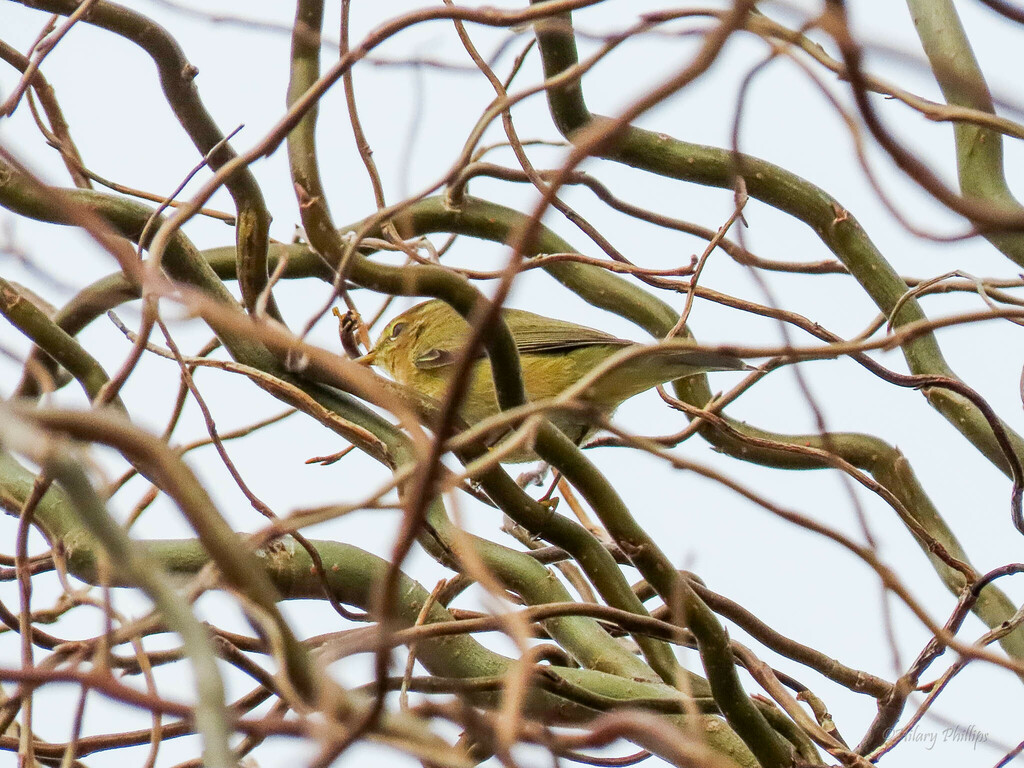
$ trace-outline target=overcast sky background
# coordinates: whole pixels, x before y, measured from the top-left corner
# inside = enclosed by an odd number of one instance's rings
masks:
[[[590,453],[636,515],[679,566],[696,571],[711,588],[740,602],[781,632],[888,680],[897,673],[884,622],[891,616],[901,666],[925,644],[928,634],[900,603],[886,599],[870,570],[838,546],[785,524],[727,490],[632,451],[601,448]],[[899,447],[981,572],[1021,558],[1021,539],[1008,521],[1010,483],[913,391],[896,391],[847,360],[800,365],[830,429],[872,433]],[[852,212],[900,274],[929,278],[959,268],[979,276],[1014,277],[1019,269],[983,241],[938,243],[913,237],[883,208],[852,156],[850,136],[821,94],[790,62],[778,60],[757,76],[744,105],[740,147],[821,185]],[[199,158],[163,100],[148,56],[117,36],[79,24],[45,61],[42,71],[53,85],[86,163],[99,174],[127,185],[167,194]],[[391,203],[433,182],[446,171],[493,92],[479,73],[363,63],[354,71],[360,114]],[[131,4],[169,29],[199,70],[196,86],[224,132],[245,126],[232,143],[242,151],[258,141],[284,112],[292,6],[273,2],[209,3],[203,9],[269,22],[267,27],[216,21],[154,1]],[[302,459],[342,449],[334,435],[295,416],[251,439],[231,442],[228,450],[257,494],[281,515],[299,506],[353,500],[389,473],[356,454],[330,467],[306,466]],[[905,744],[883,760],[883,765],[989,766],[1020,739],[1021,688],[1005,671],[976,663],[958,677],[920,727],[938,741]],[[708,75],[642,119],[641,125],[687,140],[727,146],[741,80],[766,52],[761,41],[736,35]],[[81,235],[0,213],[0,237],[29,255],[53,280],[42,280],[0,251],[0,274],[29,285],[58,305],[116,266]],[[718,455],[697,437],[677,448],[686,458],[709,463],[776,502],[863,539],[849,485],[833,472],[781,473]],[[1019,328],[994,323],[939,333],[949,363],[1018,431],[1024,430],[1018,387],[1022,359]],[[695,38],[652,34],[626,45],[587,76],[585,92],[592,111],[612,115],[690,60]],[[871,69],[928,98],[941,99],[921,59],[908,11],[901,3],[867,0],[851,4],[856,29],[873,47],[868,58]],[[337,223],[354,222],[375,210],[371,190],[353,143],[339,85],[322,101],[319,134],[322,170]],[[726,221],[733,194],[662,179],[606,163],[585,165],[624,199],[713,228]],[[847,337],[861,332],[877,311],[850,278],[764,274],[780,303]],[[654,268],[678,267],[704,248],[700,241],[639,224],[608,210],[586,191],[566,190],[564,196],[635,262]],[[883,556],[941,623],[954,603],[909,535],[883,501],[854,488]],[[1002,22],[978,3],[962,2],[963,20],[996,96],[1015,104],[1024,31]],[[727,409],[731,416],[781,432],[815,431],[814,416],[789,369],[769,376]],[[809,228],[753,200],[745,210],[747,247],[762,257],[807,262],[830,256]],[[538,270],[519,280],[510,304],[643,339],[643,331],[581,302]],[[214,371],[197,377],[222,433],[283,409],[254,387]],[[778,325],[697,300],[689,324],[701,342],[779,343]],[[126,398],[138,422],[160,432],[179,382],[174,364],[153,358],[131,378]],[[895,102],[884,107],[886,121],[945,178],[954,181],[951,127],[931,124]],[[874,704],[764,650],[761,657],[800,678],[825,700],[843,734],[856,742],[874,714]],[[407,30],[380,48],[380,58],[430,58],[470,66],[450,23],[436,22]],[[56,153],[43,144],[24,105],[0,126],[3,145],[52,183],[69,184]],[[289,242],[299,218],[283,149],[253,166],[274,217],[271,236]],[[931,232],[958,232],[961,226],[871,151],[873,169],[906,216]],[[311,536],[344,540],[388,556],[397,512],[357,513],[306,532]],[[208,447],[188,459],[229,519],[242,531],[262,525]],[[686,422],[650,392],[622,406],[616,420],[642,435],[675,432]],[[282,284],[275,292],[292,329],[298,329],[328,295],[329,286],[309,280]],[[701,283],[763,304],[766,298],[747,270],[716,252]],[[47,17],[8,1],[0,3],[0,38],[26,51]],[[600,37],[654,4],[613,2],[575,16],[578,31]],[[41,692],[36,717],[37,733],[56,742],[66,738],[75,697]],[[118,368],[130,345],[102,318],[80,336],[110,372]],[[521,138],[558,139],[541,95],[517,104],[514,115]],[[140,537],[186,536],[189,530],[172,506],[161,500],[135,526]],[[345,627],[324,602],[285,606],[305,636]],[[463,238],[452,252],[451,262],[483,269],[502,266],[507,249]],[[413,3],[353,3],[353,39]],[[537,192],[482,180],[473,184],[472,193],[531,211]],[[96,698],[87,709],[87,732],[118,730],[127,711]],[[254,753],[262,766],[292,765],[306,751],[294,741],[273,740]],[[218,222],[194,221],[185,230],[201,248],[233,243],[232,231]],[[953,294],[923,300],[931,318],[983,306],[977,296]],[[493,511],[463,503],[459,508],[475,533],[493,536],[501,519]],[[200,607],[230,629],[247,630],[230,601],[207,595]],[[448,573],[418,552],[405,569],[429,589]],[[795,27],[816,3],[764,3],[762,10]],[[192,353],[210,336],[197,321],[174,323],[178,343]],[[550,214],[545,221],[588,256],[602,254],[570,224]],[[943,743],[943,729],[954,723],[987,734],[986,744]],[[485,57],[508,40],[507,31],[470,27]],[[158,765],[171,765],[196,750],[192,738],[165,743]],[[363,658],[331,668],[346,685],[368,680]],[[176,437],[183,442],[206,433],[191,403]],[[313,341],[340,352],[332,317],[314,329]],[[10,395],[19,368],[0,357],[0,397]],[[530,150],[537,167],[558,167],[565,148]],[[0,664],[17,664],[18,638],[0,634]],[[24,340],[0,319],[0,347],[26,352]],[[147,488],[137,480],[111,506],[124,513]],[[523,29],[497,63],[503,74],[530,34]],[[1007,141],[1007,171],[1012,185],[1019,180],[1020,149]],[[58,635],[88,634],[96,627],[62,621],[50,629]],[[540,79],[535,51],[516,84],[523,87]],[[1001,579],[1000,586],[1020,603],[1024,588],[1020,579]],[[712,389],[729,389],[741,374],[713,374]],[[118,606],[139,613],[146,601],[125,594]],[[84,406],[80,390],[68,386],[58,400]],[[878,355],[889,368],[906,371],[900,353]],[[113,765],[122,753],[88,757],[89,766]],[[0,67],[0,91],[5,96],[18,78]],[[362,746],[347,753],[340,764],[355,765],[368,754]],[[972,617],[960,636],[970,640],[985,631]],[[188,675],[163,690],[189,697]],[[48,604],[45,576],[34,596],[35,608]],[[16,607],[16,587],[5,583],[0,598]],[[231,211],[230,198],[219,192],[210,205]],[[138,321],[135,307],[118,312],[133,327]],[[131,407],[146,400],[160,404],[156,412]],[[337,8],[331,7],[327,30],[337,30]],[[498,123],[483,143],[504,138]],[[539,765],[542,756],[526,754],[523,765]],[[232,692],[241,693],[246,682],[231,678]],[[11,543],[15,524],[0,522]],[[684,297],[663,296],[681,310]],[[510,152],[493,157],[514,166]],[[98,457],[113,472],[112,456]],[[378,304],[360,297],[366,311]]]

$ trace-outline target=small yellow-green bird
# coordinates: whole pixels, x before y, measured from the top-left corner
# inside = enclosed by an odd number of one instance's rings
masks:
[[[625,348],[642,346],[635,342],[614,337],[602,331],[518,309],[502,309],[502,315],[514,339],[519,353],[524,385],[530,402],[543,402],[557,396],[610,357]],[[470,334],[470,326],[455,310],[441,300],[430,300],[414,306],[390,322],[371,351],[361,359],[384,369],[396,381],[437,400],[442,398],[450,380],[458,354]],[[751,369],[740,358],[698,350],[676,349],[653,350],[605,373],[579,399],[610,415],[626,399],[663,383],[708,371]],[[474,364],[459,415],[471,425],[499,412],[490,366],[482,349]],[[551,413],[550,420],[578,445],[596,430],[588,416],[576,410]],[[513,451],[504,461],[523,462],[538,458],[530,449]]]

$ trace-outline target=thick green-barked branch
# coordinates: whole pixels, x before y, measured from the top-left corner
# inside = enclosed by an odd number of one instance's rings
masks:
[[[630,126],[618,129],[615,141],[599,149],[597,156],[667,177],[719,188],[733,188],[738,175],[743,177],[747,194],[806,223],[847,268],[883,313],[889,316],[898,308],[898,316],[890,318],[896,327],[926,318],[915,299],[906,299],[907,287],[849,211],[824,191],[804,179],[764,160],[728,150],[686,142],[666,135]],[[903,455],[875,437],[843,434],[784,436],[763,431],[746,424],[730,423],[738,433],[784,444],[797,443],[836,453],[854,465],[867,470],[894,493],[945,548],[958,559],[966,560],[966,554],[919,484]],[[1011,470],[985,416],[967,399],[944,388],[926,389],[928,401],[984,455],[1007,475]],[[550,271],[583,298],[634,321],[657,337],[663,337],[676,323],[673,310],[649,295],[644,303],[610,302],[604,283],[598,288],[579,278],[586,270],[561,270],[568,279],[559,276],[555,264]],[[586,104],[581,82],[576,81],[547,88],[551,116],[559,130],[569,141],[601,128],[609,119],[592,114]],[[578,63],[571,17],[567,14],[535,25],[546,77],[555,78]],[[719,451],[764,465],[794,468],[821,468],[815,460],[751,444],[706,425],[701,432]],[[913,373],[958,378],[946,363],[934,335],[924,333],[901,347]],[[976,612],[990,627],[998,625],[1016,610],[1003,594],[994,591]],[[711,400],[706,377],[689,377],[674,384],[678,397],[698,407]],[[1024,631],[1018,630],[1004,638],[1003,648],[1018,658],[1024,658]],[[933,564],[955,594],[964,588],[964,578],[932,559]],[[1024,457],[1024,440],[1003,423],[1017,456]]]
[[[66,560],[70,574],[88,583],[99,583],[102,547],[82,524],[65,494],[58,488],[51,488],[36,507],[36,521]],[[323,565],[328,586],[342,603],[369,609],[389,566],[387,561],[360,548],[335,541],[313,540]],[[507,674],[514,661],[488,649],[468,634],[455,634],[417,641],[417,657],[433,675],[469,679],[498,677]],[[306,550],[289,538],[257,554],[263,572],[283,599],[321,599],[323,585]],[[659,700],[678,703],[679,691],[652,680],[640,681],[626,675],[590,670],[560,669],[560,673],[584,691],[611,700]],[[172,574],[187,577],[197,575],[210,558],[198,539],[144,541],[146,553]],[[740,740],[712,716],[665,715],[679,727],[698,727],[714,748],[746,767],[755,764]],[[538,688],[526,699],[527,712],[567,724],[582,724],[593,717],[593,712],[586,704]],[[36,476],[0,450],[0,508],[16,512],[30,493]],[[522,573],[525,598],[545,597],[537,602],[567,602],[572,599],[539,562],[514,551],[518,559],[533,564],[533,573]],[[416,625],[422,608],[430,598],[429,590],[403,574],[399,586],[398,620],[401,627]],[[434,601],[426,616],[427,623],[456,621],[444,607]],[[481,706],[494,706],[499,698],[485,693],[475,698]],[[579,621],[582,617],[564,617],[561,622]],[[707,696],[706,688],[693,694]],[[496,549],[505,549],[488,541]]]

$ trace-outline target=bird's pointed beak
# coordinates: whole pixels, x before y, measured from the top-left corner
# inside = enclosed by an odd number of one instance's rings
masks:
[[[377,349],[371,349],[370,351],[363,355],[354,359],[353,361],[359,364],[368,366],[373,364],[377,355]]]

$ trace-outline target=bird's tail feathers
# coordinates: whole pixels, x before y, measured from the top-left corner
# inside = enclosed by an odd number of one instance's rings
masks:
[[[756,370],[739,358],[731,355],[715,352],[695,350],[695,351],[677,352],[673,353],[678,356],[678,362],[707,371],[745,370]]]

